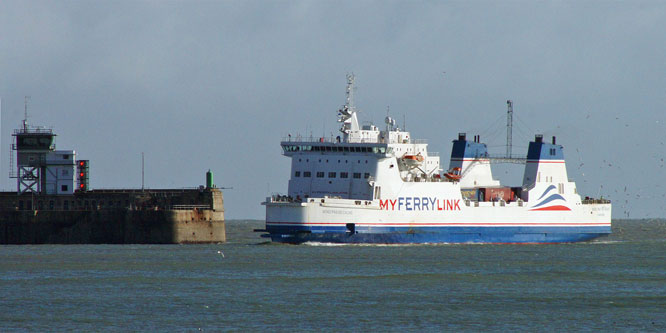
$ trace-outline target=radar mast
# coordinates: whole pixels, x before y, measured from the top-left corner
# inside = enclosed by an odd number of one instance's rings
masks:
[[[353,73],[347,75],[346,102],[342,109],[338,110],[338,122],[342,123],[340,130],[344,135],[344,141],[349,143],[349,137],[352,132],[356,132],[360,130],[356,113],[356,109],[354,105],[354,83],[355,79]]]

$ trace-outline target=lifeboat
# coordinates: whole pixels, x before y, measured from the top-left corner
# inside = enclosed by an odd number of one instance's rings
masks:
[[[403,159],[408,160],[414,161],[419,163],[424,161],[424,157],[422,155],[418,154],[419,155],[407,155],[403,156]]]
[[[420,153],[416,155],[404,155],[402,158],[403,162],[409,167],[415,167],[423,163],[424,159],[424,158]]]
[[[463,170],[459,167],[456,167],[452,168],[446,173],[443,175],[448,179],[453,181],[457,181],[461,179],[462,175],[461,170]]]

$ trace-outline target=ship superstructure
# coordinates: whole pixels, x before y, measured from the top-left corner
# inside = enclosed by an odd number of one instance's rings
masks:
[[[426,141],[413,139],[409,132],[396,126],[396,121],[387,115],[383,129],[373,125],[359,126],[356,109],[353,102],[354,75],[347,75],[347,102],[338,112],[341,134],[334,138],[304,139],[298,136],[281,141],[284,156],[292,158],[291,171],[287,194],[270,196],[266,201],[266,236],[274,241],[296,243],[311,241],[355,243],[412,243],[447,242],[536,243],[571,242],[591,239],[610,232],[611,205],[607,200],[581,199],[574,182],[568,180],[562,145],[556,144],[555,138],[548,144],[540,134],[529,144],[522,186],[505,187],[492,177],[491,160],[486,146],[477,135],[471,141],[461,132],[453,143],[449,169],[442,170],[438,153],[428,152]]]

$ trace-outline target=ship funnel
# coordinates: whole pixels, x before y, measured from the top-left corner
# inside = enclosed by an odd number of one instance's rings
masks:
[[[562,145],[556,145],[556,137],[552,136],[552,143],[544,142],[543,135],[536,135],[534,141],[529,143],[527,158],[523,180],[523,187],[529,188],[536,184],[541,183],[559,184],[568,183],[568,179],[567,175]]]

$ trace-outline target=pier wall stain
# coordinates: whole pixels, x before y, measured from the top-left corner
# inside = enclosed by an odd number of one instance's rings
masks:
[[[72,196],[46,196],[18,195],[14,193],[0,193],[0,244],[162,244],[185,243],[214,243],[226,241],[223,201],[222,192],[216,189],[197,190],[99,190],[76,194]]]

